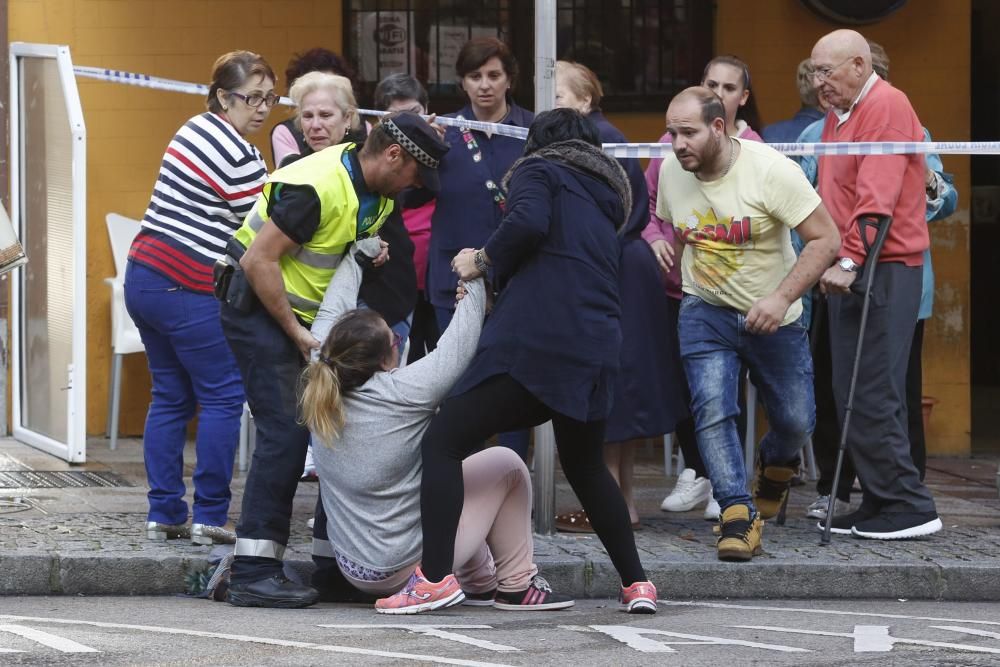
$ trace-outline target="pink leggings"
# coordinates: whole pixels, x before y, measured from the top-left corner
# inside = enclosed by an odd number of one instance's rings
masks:
[[[466,458],[463,463],[464,503],[455,544],[456,575],[464,591],[471,593],[482,593],[497,589],[506,593],[524,590],[538,570],[533,561],[533,542],[530,517],[532,503],[530,478],[526,466],[517,454],[505,447],[492,447]],[[343,572],[346,579],[360,591],[376,595],[391,595],[403,587],[419,563],[413,563],[385,579],[375,582],[356,579]]]

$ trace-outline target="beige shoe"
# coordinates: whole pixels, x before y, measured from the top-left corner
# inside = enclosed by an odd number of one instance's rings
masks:
[[[778,515],[782,507],[786,503],[792,478],[798,472],[797,468],[780,466],[767,466],[762,468],[758,460],[753,487],[753,501],[762,519],[767,520],[771,519]]]
[[[722,512],[720,534],[717,544],[718,559],[730,561],[748,561],[763,551],[761,545],[763,522],[758,511],[751,518],[749,506],[740,504],[729,506]]]
[[[160,541],[164,541],[170,539],[185,539],[191,537],[191,531],[188,525],[184,524],[175,525],[151,521],[146,522],[146,535],[149,540]]]
[[[231,521],[223,526],[216,526],[196,523],[192,524],[190,536],[193,544],[198,545],[229,544],[235,544],[236,540],[236,536],[235,529]]]

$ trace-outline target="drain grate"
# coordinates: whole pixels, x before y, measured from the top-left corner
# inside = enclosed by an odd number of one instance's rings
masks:
[[[135,486],[116,473],[110,472],[76,471],[0,471],[0,488],[9,489],[107,487],[129,487]]]

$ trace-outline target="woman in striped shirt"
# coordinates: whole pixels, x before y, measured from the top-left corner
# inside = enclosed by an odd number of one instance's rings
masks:
[[[149,488],[149,510],[146,529],[149,539],[190,538],[195,544],[234,543],[236,535],[226,523],[231,495],[230,484],[244,398],[240,373],[221,330],[218,304],[213,295],[212,268],[260,194],[268,173],[262,156],[244,137],[260,130],[276,100],[274,71],[261,56],[247,51],[234,51],[217,59],[207,100],[208,111],[186,121],[168,145],[139,234],[131,246],[125,281],[125,303],[145,345],[153,388],[144,434],[144,454]],[[187,425],[199,407],[192,525],[188,528],[188,506],[184,499],[183,458]]]

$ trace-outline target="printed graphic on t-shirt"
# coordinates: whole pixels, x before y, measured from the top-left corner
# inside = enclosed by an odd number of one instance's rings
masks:
[[[704,214],[696,209],[675,228],[693,254],[692,277],[699,288],[721,296],[730,294],[725,288],[730,280],[745,264],[745,251],[754,249],[754,242],[750,216],[719,218],[715,210],[711,207]]]

